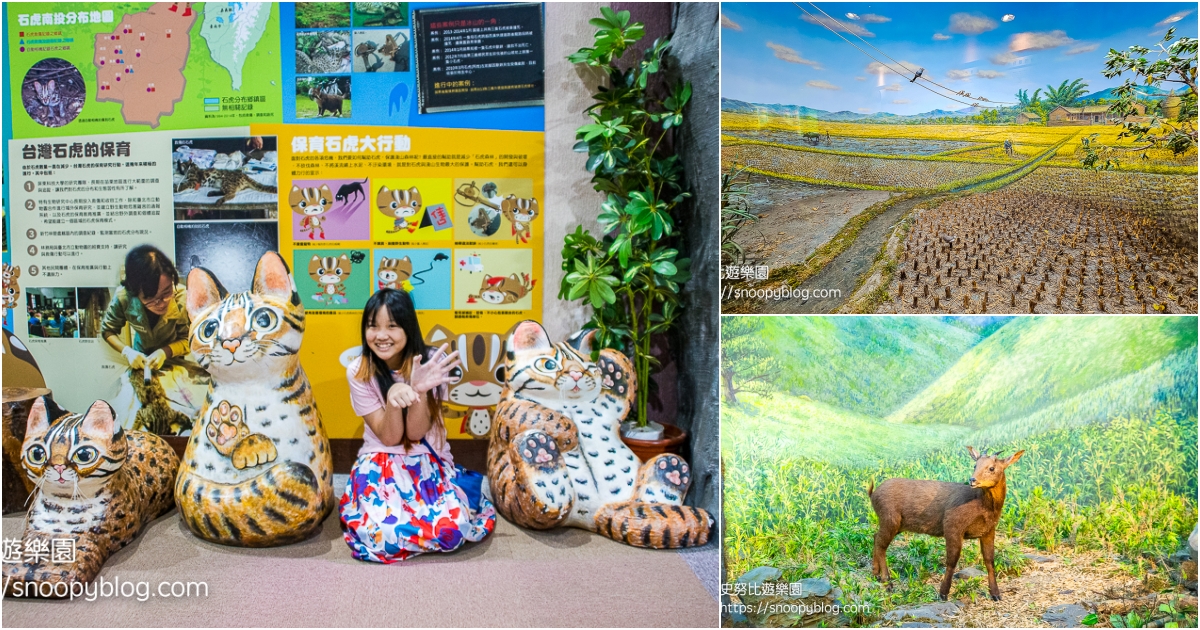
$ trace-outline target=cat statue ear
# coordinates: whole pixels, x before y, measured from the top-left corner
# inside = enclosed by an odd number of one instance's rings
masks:
[[[527,320],[519,324],[508,339],[508,352],[537,351],[548,351],[553,347],[544,328],[537,321]]]
[[[269,251],[262,256],[256,267],[252,283],[252,291],[257,294],[269,296],[284,300],[292,300],[296,297],[294,284],[285,261],[277,252]]]
[[[571,335],[566,341],[568,345],[581,354],[590,356],[592,352],[592,345],[598,332],[598,329],[583,329]]]
[[[32,407],[27,422],[26,435],[38,435],[49,431],[49,420],[47,412],[47,408],[44,396],[37,398]]]
[[[110,437],[121,431],[120,426],[116,424],[115,412],[107,402],[102,400],[97,400],[92,404],[84,415],[81,431],[85,433],[99,436]]]
[[[198,320],[199,315],[219,302],[227,295],[227,291],[216,277],[209,271],[202,267],[193,267],[187,276],[187,309],[189,317],[193,322]]]

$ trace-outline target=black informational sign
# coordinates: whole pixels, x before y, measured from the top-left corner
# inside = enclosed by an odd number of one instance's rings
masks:
[[[537,106],[544,104],[544,38],[542,5],[538,3],[509,4],[415,10],[413,24],[417,63],[417,88],[421,113],[506,107]]]

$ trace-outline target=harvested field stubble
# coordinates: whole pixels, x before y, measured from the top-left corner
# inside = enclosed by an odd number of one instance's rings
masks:
[[[889,291],[891,298],[879,311],[887,313],[923,313],[934,312],[1006,314],[1027,313],[1196,313],[1197,261],[1194,226],[1190,246],[1174,232],[1166,229],[1144,211],[1130,210],[1127,204],[1056,194],[1042,194],[1009,189],[952,200],[930,210],[921,211],[907,240]]]
[[[917,189],[932,188],[956,181],[980,176],[1003,169],[1005,165],[950,161],[932,161],[860,157],[789,149],[757,144],[722,146],[722,164],[735,163],[763,171],[805,178],[814,182],[836,184],[843,183],[900,189]]]

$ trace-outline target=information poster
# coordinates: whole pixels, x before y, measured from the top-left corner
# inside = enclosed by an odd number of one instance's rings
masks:
[[[20,3],[7,6],[8,83],[12,96],[12,137],[23,138],[246,125],[252,122],[278,122],[281,118],[278,4],[235,2],[188,3],[156,3]]]
[[[422,9],[414,12],[414,30],[417,50],[420,111],[426,113],[542,104],[544,99],[544,40],[542,5],[535,3]]]
[[[462,354],[463,367],[443,409],[450,438],[485,438],[503,381],[503,346],[507,333],[523,319],[541,319],[542,297],[544,133],[538,132],[382,127],[331,127],[311,125],[255,125],[251,134],[279,139],[279,240],[281,253],[290,264],[307,317],[302,358],[331,438],[361,437],[362,425],[350,407],[345,367],[361,350],[361,311],[371,293],[386,287],[410,291],[428,344],[449,343]]]

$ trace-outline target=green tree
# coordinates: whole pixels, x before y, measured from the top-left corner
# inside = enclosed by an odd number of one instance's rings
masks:
[[[1088,85],[1082,78],[1069,82],[1065,80],[1056,88],[1047,84],[1047,104],[1050,109],[1060,106],[1069,106],[1076,100],[1087,92]]]
[[[779,371],[775,355],[775,348],[762,337],[767,318],[744,316],[727,316],[721,318],[721,380],[726,400],[731,404],[738,404],[737,393],[745,391],[768,396],[774,391],[774,381]]]

